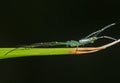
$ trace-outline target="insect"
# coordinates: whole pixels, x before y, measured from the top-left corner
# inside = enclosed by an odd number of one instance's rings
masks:
[[[111,24],[110,24],[106,26],[101,29],[94,32],[90,34],[84,38],[83,38],[78,41],[72,40],[65,42],[48,42],[40,43],[36,43],[29,45],[24,46],[15,48],[9,51],[5,54],[3,55],[6,55],[13,51],[14,51],[19,48],[28,48],[41,47],[55,46],[67,45],[65,46],[70,47],[68,46],[73,47],[77,47],[78,49],[79,46],[83,46],[87,44],[94,43],[96,40],[104,38],[114,40],[118,40],[114,38],[109,36],[102,36],[98,37],[99,34],[105,30],[115,25],[120,23],[120,22],[116,22]]]

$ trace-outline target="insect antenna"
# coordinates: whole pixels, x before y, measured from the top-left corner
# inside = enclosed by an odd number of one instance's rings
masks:
[[[115,25],[120,23],[120,22],[117,22],[110,24],[106,26],[101,29],[94,32],[85,37],[85,39],[91,37],[95,36],[95,37],[105,30]]]

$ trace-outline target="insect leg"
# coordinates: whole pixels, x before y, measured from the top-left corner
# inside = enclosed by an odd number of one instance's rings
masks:
[[[120,23],[120,22],[117,22],[110,24],[106,26],[101,29],[94,32],[85,37],[86,38],[92,37],[93,36],[97,36],[98,35],[106,29],[111,27],[115,25]]]
[[[20,48],[32,48],[34,46],[28,46],[30,45],[26,46],[22,46],[14,48],[3,55],[5,56],[14,51]]]
[[[7,55],[13,51],[17,50],[19,47],[15,48],[13,48],[13,49],[4,54],[4,56]]]
[[[118,40],[117,39],[109,36],[100,36],[102,37],[98,37],[98,39],[103,38],[114,40]]]
[[[77,53],[79,45],[77,45],[75,49],[75,53]]]

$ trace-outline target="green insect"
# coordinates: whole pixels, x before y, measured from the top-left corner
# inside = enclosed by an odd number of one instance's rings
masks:
[[[78,41],[72,40],[65,42],[49,42],[39,43],[35,43],[30,45],[22,46],[23,49],[24,48],[28,48],[41,47],[45,47],[60,46],[75,47],[83,46],[87,44],[94,43],[96,40],[105,38],[113,40],[118,40],[112,37],[106,36],[102,36],[98,37],[99,34],[105,30],[115,25],[120,23],[120,22],[116,22],[111,24],[110,24],[106,26],[101,29],[94,32],[90,34],[84,38],[83,38]],[[14,51],[19,48],[21,48],[22,47],[18,47],[16,48],[15,48],[9,51],[4,55],[6,55],[13,51]]]

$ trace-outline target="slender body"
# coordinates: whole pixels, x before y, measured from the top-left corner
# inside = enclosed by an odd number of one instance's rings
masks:
[[[55,46],[66,45],[67,47],[71,46],[69,47],[74,47],[83,46],[87,44],[93,43],[97,40],[103,38],[114,40],[118,40],[117,39],[107,36],[103,36],[97,37],[97,35],[98,35],[105,30],[108,29],[108,28],[120,23],[120,22],[116,22],[111,24],[110,24],[106,26],[101,29],[94,32],[90,34],[84,38],[79,40],[79,41],[72,40],[65,42],[51,42],[39,43],[35,43],[30,45],[24,46],[22,46],[22,48],[26,48],[40,47],[44,47]],[[4,55],[6,55],[13,51],[14,51],[19,48],[21,48],[21,47],[18,47],[9,51]]]

